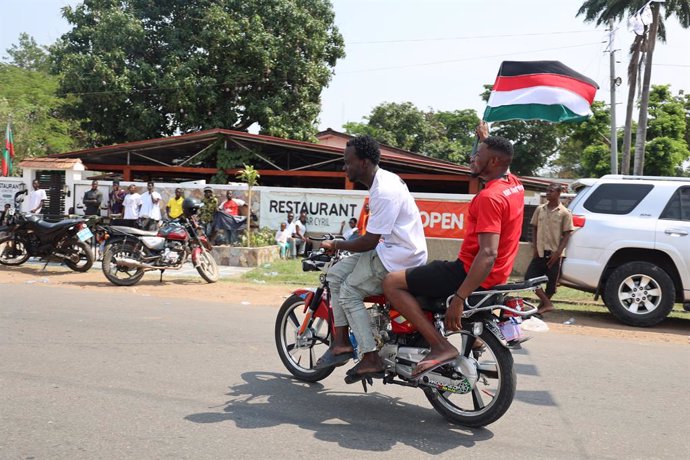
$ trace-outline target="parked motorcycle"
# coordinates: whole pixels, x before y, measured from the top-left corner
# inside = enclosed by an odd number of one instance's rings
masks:
[[[544,276],[523,282],[496,286],[491,290],[475,292],[466,300],[461,331],[446,333],[444,329],[444,315],[452,297],[434,299],[420,298],[421,304],[430,322],[460,350],[460,354],[455,361],[413,378],[414,367],[429,353],[429,346],[421,334],[382,295],[365,298],[365,303],[373,304],[368,310],[373,333],[378,345],[379,354],[386,368],[382,384],[393,384],[422,389],[435,410],[451,422],[468,427],[482,427],[498,420],[510,407],[516,391],[516,376],[510,349],[519,348],[524,340],[519,327],[521,318],[536,313],[537,308],[521,298],[509,295],[517,291],[533,291],[548,280]],[[313,252],[302,263],[304,271],[321,271],[320,284],[316,289],[297,289],[281,306],[275,324],[275,339],[279,356],[286,368],[298,379],[309,382],[319,381],[329,376],[336,368],[315,369],[316,360],[328,348],[333,331],[329,286],[325,278],[329,268],[347,255],[342,253],[331,255],[321,252]],[[373,380],[362,380],[365,392]]]
[[[0,230],[4,236],[0,239],[0,264],[11,266],[17,266],[23,264],[31,257],[39,257],[46,260],[46,264],[51,260],[60,260],[71,269],[78,272],[87,272],[93,264],[94,259],[93,254],[87,241],[93,236],[84,219],[66,219],[55,223],[44,221],[41,215],[24,214],[19,211],[21,204],[21,191],[15,195],[15,208],[8,210],[10,214],[7,225]]]
[[[211,284],[219,279],[219,272],[216,262],[211,253],[212,247],[200,226],[195,222],[193,217],[203,205],[198,199],[186,198],[183,202],[184,215],[177,219],[167,222],[157,231],[147,231],[125,226],[107,226],[108,239],[103,253],[102,268],[104,275],[111,283],[121,286],[130,286],[136,284],[143,276],[146,271],[161,270],[161,276],[165,270],[179,270],[191,256],[192,263],[204,280]]]

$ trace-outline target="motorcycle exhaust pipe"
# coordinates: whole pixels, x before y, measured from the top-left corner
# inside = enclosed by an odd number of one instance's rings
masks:
[[[144,269],[157,269],[162,268],[152,265],[143,263],[134,259],[128,258],[119,258],[115,260],[115,264],[119,267],[123,268]]]

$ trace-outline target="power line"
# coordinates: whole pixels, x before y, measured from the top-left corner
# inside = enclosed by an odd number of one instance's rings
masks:
[[[525,37],[532,36],[544,36],[557,35],[600,32],[595,30],[582,30],[580,31],[546,32],[542,33],[511,34],[495,35],[460,36],[454,37],[442,37],[430,38],[408,39],[387,40],[369,41],[365,41],[345,42],[349,45],[376,44],[389,44],[402,43],[423,42],[442,41],[465,40],[474,39],[497,38]]]
[[[377,71],[392,70],[406,68],[420,67],[444,64],[468,61],[518,55],[535,53],[540,52],[566,49],[596,45],[600,45],[600,42],[593,42],[593,43],[541,49],[528,51],[505,53],[493,55],[487,55],[456,59],[423,63],[375,68],[364,69],[342,72],[343,74],[352,73],[359,73]]]

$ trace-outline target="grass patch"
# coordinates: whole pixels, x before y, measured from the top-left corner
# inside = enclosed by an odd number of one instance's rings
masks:
[[[258,267],[242,275],[242,279],[260,284],[270,284],[316,286],[319,282],[319,274],[322,272],[303,272],[302,267],[301,260],[296,259],[292,260],[281,260]]]

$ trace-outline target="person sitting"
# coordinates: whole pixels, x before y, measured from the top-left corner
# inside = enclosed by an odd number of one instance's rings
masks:
[[[453,261],[434,261],[427,265],[403,271],[397,271],[387,276],[383,283],[383,290],[391,305],[417,328],[430,345],[430,352],[417,365],[412,375],[416,377],[454,360],[459,354],[458,350],[446,340],[424,314],[416,297],[427,297],[438,298],[454,295],[445,315],[445,331],[459,331],[461,327],[461,316],[464,304],[469,295],[480,287],[488,289],[496,285],[506,283],[511,272],[518,250],[522,226],[524,203],[524,188],[518,179],[508,171],[514,154],[512,144],[504,138],[493,136],[489,137],[487,124],[483,122],[477,128],[477,134],[481,142],[478,151],[470,157],[470,168],[473,177],[479,177],[486,182],[485,187],[471,200],[466,218],[466,233],[457,258]]]
[[[289,246],[288,242],[289,234],[287,228],[287,222],[281,222],[280,229],[276,232],[275,239],[276,243],[280,249],[280,259],[287,259],[288,250]]]
[[[357,238],[359,235],[359,230],[357,227],[357,219],[353,217],[349,219],[347,228],[345,228],[345,221],[342,222],[339,233],[342,235],[345,240],[349,240]]]
[[[345,382],[352,383],[369,378],[382,378],[385,374],[384,366],[377,351],[377,345],[370,327],[370,317],[363,301],[365,297],[382,293],[382,281],[388,273],[425,264],[427,257],[427,250],[420,213],[405,183],[396,175],[379,167],[380,155],[380,145],[370,136],[360,136],[349,140],[344,152],[344,170],[348,179],[353,182],[360,182],[369,189],[371,214],[368,222],[366,235],[352,240],[326,240],[320,244],[325,251],[342,250],[355,253],[339,261],[328,272],[327,281],[330,286],[334,328],[333,339],[328,349],[315,365],[317,369],[343,364],[349,360],[353,352],[353,346],[349,339],[348,325],[355,337],[361,359],[357,365],[348,371]]]

